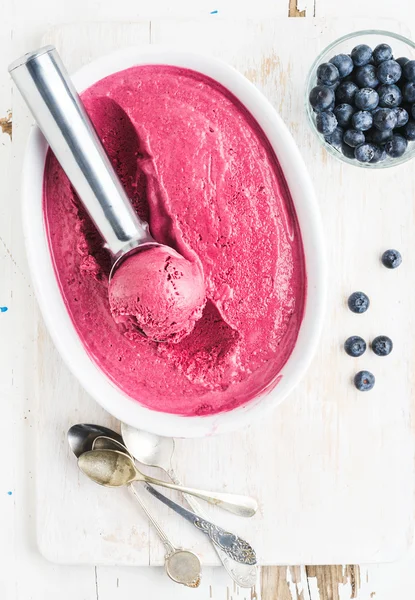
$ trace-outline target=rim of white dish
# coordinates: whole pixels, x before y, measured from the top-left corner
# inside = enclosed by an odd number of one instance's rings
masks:
[[[326,297],[326,264],[323,240],[323,232],[319,210],[311,181],[302,157],[289,131],[271,104],[259,90],[234,68],[217,58],[158,46],[147,46],[122,49],[100,58],[83,67],[72,76],[75,86],[80,93],[99,80],[112,74],[138,65],[161,64],[192,69],[213,78],[234,94],[251,113],[264,131],[277,156],[292,196],[303,241],[307,282],[307,294],[303,319],[294,349],[280,373],[281,379],[274,389],[232,410],[205,416],[185,416],[151,410],[125,394],[97,366],[81,342],[67,310],[55,274],[43,217],[43,179],[46,154],[48,145],[35,124],[29,137],[23,169],[22,205],[24,234],[29,264],[36,294],[45,322],[56,347],[69,368],[84,388],[101,406],[118,419],[131,425],[160,435],[176,437],[198,437],[229,432],[250,424],[255,416],[259,416],[282,401],[298,383],[305,373],[315,352],[322,328]]]

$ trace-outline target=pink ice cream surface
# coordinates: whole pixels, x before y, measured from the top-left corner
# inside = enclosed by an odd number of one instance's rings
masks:
[[[90,357],[120,390],[143,405],[155,410],[185,415],[203,415],[228,410],[245,403],[277,384],[283,367],[293,350],[302,321],[306,294],[306,274],[302,241],[293,202],[278,160],[264,133],[250,113],[228,90],[208,77],[190,70],[161,65],[136,66],[112,75],[96,83],[83,94],[82,99],[139,217],[148,222],[155,241],[171,247],[192,263],[199,263],[204,275],[207,299],[202,315],[191,332],[176,343],[156,343],[141,336],[131,322],[116,323],[111,314],[108,293],[108,277],[111,267],[111,258],[103,247],[102,241],[52,153],[47,156],[44,183],[44,214],[52,257],[63,298],[77,332]]]
[[[150,246],[127,257],[115,271],[109,285],[109,296],[110,308],[115,321],[137,329],[152,340],[178,342],[192,331],[196,322],[201,318],[206,301],[203,276],[198,265],[187,260],[172,249],[165,246]]]

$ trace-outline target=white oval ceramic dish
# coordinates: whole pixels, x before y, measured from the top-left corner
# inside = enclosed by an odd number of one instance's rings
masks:
[[[99,80],[111,74],[139,64],[167,64],[193,69],[213,78],[232,92],[248,109],[263,129],[275,151],[287,180],[299,221],[306,259],[307,295],[304,317],[295,348],[280,374],[280,382],[271,391],[231,411],[207,416],[182,416],[153,411],[128,397],[110,381],[89,356],[79,338],[66,309],[55,275],[48,244],[42,210],[43,178],[47,144],[37,127],[33,128],[28,142],[23,171],[23,214],[24,232],[29,262],[36,293],[45,321],[56,346],[68,366],[89,394],[111,414],[129,424],[161,435],[180,437],[197,437],[230,431],[247,425],[284,399],[304,375],[316,348],[322,325],[325,305],[326,285],[326,272],[322,229],[318,207],[311,182],[302,158],[290,133],[270,103],[245,77],[225,63],[210,57],[153,46],[125,49],[90,63],[72,76],[75,86],[81,92]]]

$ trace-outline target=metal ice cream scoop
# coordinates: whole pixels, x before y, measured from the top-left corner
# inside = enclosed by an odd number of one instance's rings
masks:
[[[145,244],[157,244],[150,234],[148,225],[137,216],[90,120],[75,88],[54,46],[45,46],[18,59],[9,66],[9,72],[31,111],[38,125],[105,242],[114,259],[110,277],[121,260]]]

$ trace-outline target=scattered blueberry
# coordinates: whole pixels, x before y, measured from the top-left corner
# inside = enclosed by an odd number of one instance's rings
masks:
[[[415,103],[414,103],[411,108],[411,115],[415,120]]]
[[[340,78],[343,78],[347,76],[352,72],[354,67],[353,62],[350,56],[345,54],[340,54],[333,57],[329,62],[336,66],[338,70]]]
[[[354,65],[358,67],[363,66],[367,64],[371,61],[372,57],[372,51],[370,47],[364,44],[360,44],[354,48],[351,53],[351,58],[353,61]]]
[[[352,124],[355,129],[362,131],[367,131],[372,127],[373,123],[373,117],[371,113],[367,111],[358,111],[353,115],[352,120]]]
[[[386,108],[382,108],[374,114],[373,121],[375,127],[381,131],[390,130],[395,129],[397,122],[397,118],[396,114],[393,109]]]
[[[404,65],[408,62],[409,62],[409,59],[406,57],[400,57],[396,59],[396,60],[403,70]]]
[[[411,120],[409,120],[407,124],[400,131],[405,138],[409,141],[415,141],[415,121]]]
[[[377,92],[379,96],[379,107],[393,108],[400,105],[402,101],[402,93],[398,86],[394,84],[383,84],[378,87]]]
[[[406,62],[403,68],[403,73],[405,77],[408,81],[415,81],[415,60],[408,60],[410,61]]]
[[[311,105],[316,112],[321,112],[328,109],[335,99],[334,91],[328,87],[322,86],[315,86],[311,91],[309,96],[309,100]]]
[[[330,135],[326,136],[325,137],[325,141],[335,148],[340,151],[341,149],[343,138],[344,130],[340,127],[336,127],[336,128]]]
[[[377,68],[377,76],[380,82],[386,84],[393,84],[397,82],[401,77],[402,73],[402,69],[400,65],[396,61],[392,60],[387,60],[381,63]]]
[[[374,353],[379,356],[387,356],[392,352],[393,348],[393,342],[389,337],[385,336],[378,336],[372,341],[371,346]]]
[[[383,147],[376,144],[372,144],[373,146],[374,151],[374,155],[370,162],[373,163],[377,163],[381,162],[387,158],[387,155]]]
[[[399,251],[393,249],[389,249],[384,252],[382,256],[382,263],[386,268],[390,269],[394,269],[400,266],[402,262],[402,257]]]
[[[337,119],[339,126],[343,127],[347,127],[350,125],[352,116],[355,112],[355,108],[348,104],[344,103],[339,105],[334,109],[334,113]]]
[[[329,135],[334,132],[337,126],[337,120],[335,115],[330,111],[324,111],[326,112],[321,112],[317,114],[316,118],[316,122],[317,130],[324,135]]]
[[[405,152],[407,148],[408,142],[403,136],[398,135],[394,135],[390,141],[386,142],[384,147],[387,154],[392,158],[398,158],[402,156]]]
[[[354,102],[354,98],[359,89],[359,88],[354,82],[350,81],[341,82],[336,91],[336,99],[339,105],[340,104],[344,103],[351,104]]]
[[[350,129],[345,132],[343,139],[345,143],[352,148],[355,148],[360,145],[365,143],[365,136],[363,132],[356,129]]]
[[[370,391],[374,387],[375,383],[375,378],[373,374],[368,371],[360,371],[355,375],[354,380],[354,384],[356,388],[360,391]]]
[[[344,156],[350,159],[355,159],[354,148],[351,147],[347,144],[343,142],[341,149]]]
[[[340,76],[337,68],[334,64],[330,63],[323,63],[318,66],[317,72],[317,76],[319,84],[326,86],[331,86],[335,84],[339,81]]]
[[[409,118],[408,112],[402,107],[393,108],[397,118],[397,123],[396,127],[403,127],[408,122]]]
[[[348,298],[348,306],[351,311],[355,313],[360,314],[366,312],[370,305],[370,301],[367,295],[362,292],[355,292]]]
[[[376,47],[373,51],[373,58],[375,65],[379,65],[379,64],[392,58],[392,49],[388,44],[384,43],[377,45]]]
[[[411,103],[415,102],[415,81],[409,81],[404,84],[403,89],[403,97],[405,101]]]
[[[382,255],[382,264],[388,269],[397,269],[402,263],[402,257],[401,253],[396,250],[386,250]]]
[[[375,88],[379,85],[379,81],[377,77],[376,70],[376,66],[369,64],[359,67],[356,71],[355,78],[355,82],[361,87]]]
[[[349,356],[355,357],[359,357],[365,353],[367,346],[365,340],[358,336],[352,336],[347,339],[344,345],[344,349]]]
[[[362,88],[355,94],[354,101],[357,108],[361,110],[371,110],[375,109],[378,105],[379,101],[379,97],[376,91],[371,88]]]
[[[368,163],[372,162],[375,156],[376,152],[375,146],[370,143],[365,143],[355,148],[355,158],[360,162],[364,163]]]

